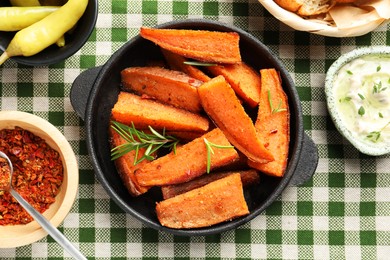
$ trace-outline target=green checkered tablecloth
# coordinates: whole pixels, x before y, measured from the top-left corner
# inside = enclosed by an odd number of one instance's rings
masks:
[[[390,45],[390,25],[383,25],[373,32],[357,38],[330,38],[293,30],[277,21],[256,0],[127,0],[99,0],[99,15],[95,30],[83,48],[72,57],[58,64],[47,67],[25,67],[10,60],[0,68],[0,105],[2,110],[15,110],[31,112],[52,122],[68,139],[78,158],[80,171],[79,193],[72,210],[59,229],[90,259],[349,259],[390,259],[390,156],[385,156],[373,158],[360,154],[337,132],[328,114],[325,103],[324,86],[325,73],[334,60],[344,53],[361,46],[378,45]],[[233,231],[206,237],[179,237],[149,229],[132,217],[124,213],[109,197],[95,177],[86,147],[84,126],[70,104],[69,95],[72,82],[82,71],[105,63],[112,54],[127,41],[138,33],[140,26],[153,26],[169,21],[189,18],[202,18],[221,21],[244,29],[266,44],[283,62],[294,80],[302,103],[305,131],[316,143],[319,153],[319,165],[311,181],[300,187],[288,187],[279,199],[257,218]],[[50,236],[35,243],[18,248],[0,249],[0,259],[71,259]]]

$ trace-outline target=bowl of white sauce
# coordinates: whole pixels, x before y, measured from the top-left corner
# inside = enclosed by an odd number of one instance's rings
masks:
[[[390,153],[390,46],[375,46],[356,49],[343,55],[334,62],[327,72],[325,83],[325,91],[329,113],[338,131],[354,146],[362,153],[369,155],[376,156],[382,155]]]

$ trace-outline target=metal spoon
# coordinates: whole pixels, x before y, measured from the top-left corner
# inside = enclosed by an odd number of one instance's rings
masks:
[[[40,213],[33,207],[17,192],[13,189],[12,184],[13,166],[11,161],[7,155],[0,150],[0,158],[3,158],[7,161],[1,160],[0,163],[0,190],[8,191],[20,204],[34,219],[34,220],[38,222],[42,228],[46,230],[50,236],[58,242],[70,255],[76,259],[88,259],[82,255],[80,251],[56,228]],[[8,177],[8,183],[6,181]]]

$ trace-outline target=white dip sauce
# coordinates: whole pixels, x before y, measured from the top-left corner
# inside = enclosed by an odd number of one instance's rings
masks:
[[[375,145],[384,146],[390,144],[390,55],[368,55],[354,60],[342,67],[334,79],[336,103],[336,107],[344,124],[354,137],[370,146]]]

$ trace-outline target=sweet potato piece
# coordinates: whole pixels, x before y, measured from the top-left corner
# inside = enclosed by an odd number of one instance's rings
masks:
[[[203,186],[210,183],[214,181],[235,173],[240,173],[242,183],[244,187],[256,184],[258,184],[260,179],[258,172],[255,170],[246,170],[244,171],[217,172],[203,175],[199,177],[188,182],[175,185],[170,185],[161,187],[162,194],[164,199],[171,198],[189,191]]]
[[[220,75],[224,76],[226,80],[230,85],[238,96],[251,107],[255,107],[258,105],[260,98],[260,94],[261,84],[260,75],[252,68],[243,62],[240,63],[225,65],[210,66],[206,68],[212,75],[216,76]]]
[[[206,133],[202,132],[193,132],[185,131],[187,132],[181,131],[167,131],[166,133],[171,136],[173,136],[177,138],[182,141],[191,141],[204,135]]]
[[[141,27],[140,32],[141,37],[149,40],[160,46],[160,47],[185,57],[205,62],[223,63],[230,64],[240,62],[241,58],[239,47],[239,34],[235,32],[221,32],[201,30],[171,29],[160,29]]]
[[[209,128],[209,120],[201,116],[182,109],[180,109],[167,105],[126,92],[120,92],[118,99],[112,110],[112,119],[124,124],[130,125],[134,122],[135,127],[141,129],[147,129],[149,125],[155,129],[163,129],[175,131],[207,131]]]
[[[289,146],[289,138],[290,134],[289,121],[289,109],[287,97],[283,90],[280,77],[278,73],[275,69],[264,69],[260,71],[262,80],[262,85],[261,96],[258,115],[255,125],[260,139],[274,156],[275,160],[264,164],[248,161],[249,166],[257,169],[267,174],[274,176],[281,177],[283,176],[287,165]],[[277,109],[280,106],[279,112],[272,112],[269,97],[272,102],[273,109]]]
[[[239,174],[233,174],[224,178],[217,180],[197,189],[190,191],[169,199],[157,203],[156,208],[157,216],[162,226],[178,229],[198,228],[209,226],[249,214],[249,211],[243,193],[241,178]]]
[[[203,108],[210,117],[223,132],[231,143],[251,160],[264,163],[271,161],[274,159],[271,153],[267,150],[259,139],[252,121],[243,108],[233,90],[223,76],[218,76],[203,84],[198,90]]]
[[[135,196],[141,195],[149,190],[149,188],[144,186],[139,185],[134,173],[136,169],[145,164],[150,163],[145,160],[134,166],[136,151],[132,151],[120,157],[114,161],[116,167],[119,175],[128,191],[129,191],[130,195]],[[110,136],[110,143],[113,148],[123,144],[126,142],[116,131],[110,128],[109,132]],[[145,149],[140,149],[138,155],[140,157],[142,157]]]
[[[207,161],[207,151],[204,139],[205,138],[212,143],[225,146],[230,144],[220,129],[216,128],[203,136],[192,141],[176,149],[176,153],[172,152],[151,162],[143,167],[140,167],[136,172],[136,178],[141,185],[148,186],[161,186],[181,183],[186,182],[206,173]],[[213,148],[214,154],[211,154],[211,169],[228,164],[238,159],[238,153],[232,148],[221,149],[217,148]]]
[[[196,87],[197,89],[203,82],[189,76],[182,72],[166,69],[159,67],[131,67],[121,71],[121,75],[122,85],[126,90],[130,90],[139,94],[149,96],[163,103],[167,104],[193,112],[198,113],[202,109]]]
[[[184,72],[185,73],[192,77],[197,79],[203,82],[210,80],[210,77],[203,72],[203,71],[199,69],[195,66],[185,64],[184,62],[189,60],[184,57],[164,49],[161,49],[166,61],[171,69]]]

